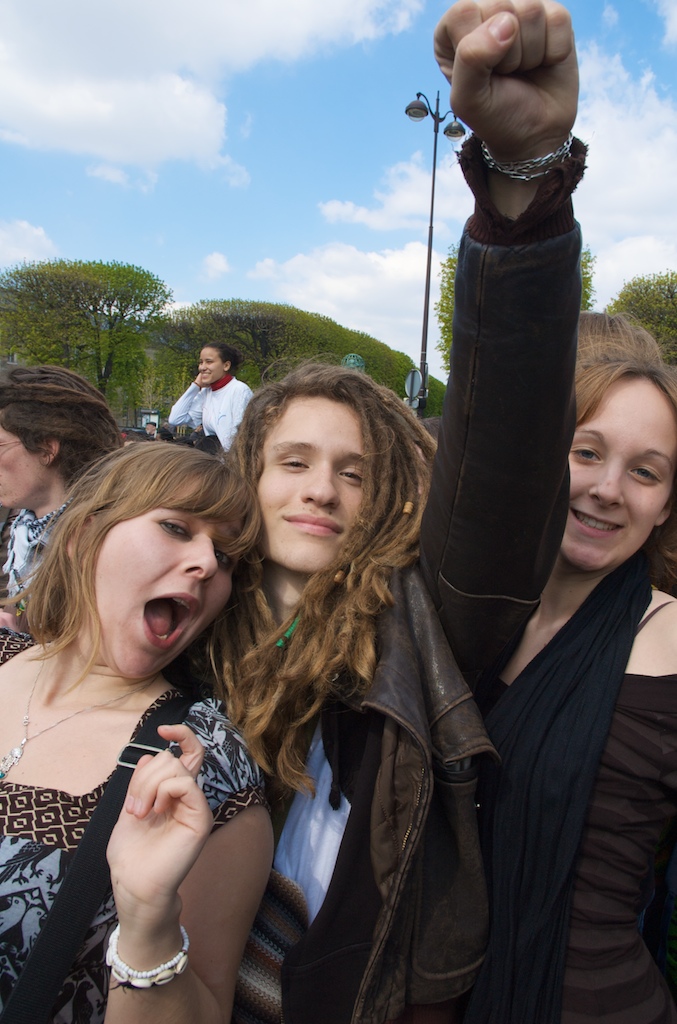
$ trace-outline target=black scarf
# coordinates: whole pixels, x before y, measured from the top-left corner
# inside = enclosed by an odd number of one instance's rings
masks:
[[[652,595],[645,557],[641,552],[604,578],[563,628],[520,674],[487,717],[487,730],[503,761],[500,766],[487,765],[480,786],[480,826],[492,915],[489,947],[464,1024],[560,1024],[563,979],[573,885],[586,813],[636,631]],[[515,643],[492,672],[494,682],[515,648]],[[492,679],[484,679],[483,687],[491,687]]]

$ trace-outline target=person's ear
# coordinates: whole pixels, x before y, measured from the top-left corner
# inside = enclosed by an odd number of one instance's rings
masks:
[[[60,449],[60,441],[54,438],[49,438],[45,440],[43,448],[42,458],[44,466],[50,466],[56,458]]]

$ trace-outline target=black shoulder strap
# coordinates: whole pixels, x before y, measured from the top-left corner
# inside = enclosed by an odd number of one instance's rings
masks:
[[[110,876],[106,855],[108,841],[123,806],[134,765],[144,751],[133,752],[135,744],[144,744],[163,749],[169,745],[157,735],[157,726],[183,722],[194,699],[178,696],[167,701],[150,714],[134,739],[134,743],[125,747],[123,753],[130,751],[129,761],[115,770],[74,854],[70,867],[35,942],[25,966],[0,1017],[0,1024],[42,1024],[49,1019],[49,1015],[95,915],[110,885]]]

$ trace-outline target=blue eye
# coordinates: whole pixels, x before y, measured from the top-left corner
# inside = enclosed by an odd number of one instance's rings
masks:
[[[653,482],[653,481],[657,481],[658,478],[655,473],[645,467],[637,467],[634,471],[641,479]]]
[[[576,455],[576,456],[588,461],[596,458],[596,454],[593,450],[582,448],[584,449],[572,449],[572,454]]]

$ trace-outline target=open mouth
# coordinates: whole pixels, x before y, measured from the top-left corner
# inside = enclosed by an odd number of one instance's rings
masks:
[[[169,597],[153,599],[145,604],[144,619],[148,630],[152,638],[161,643],[171,643],[190,615],[190,610],[188,604],[180,598]]]

